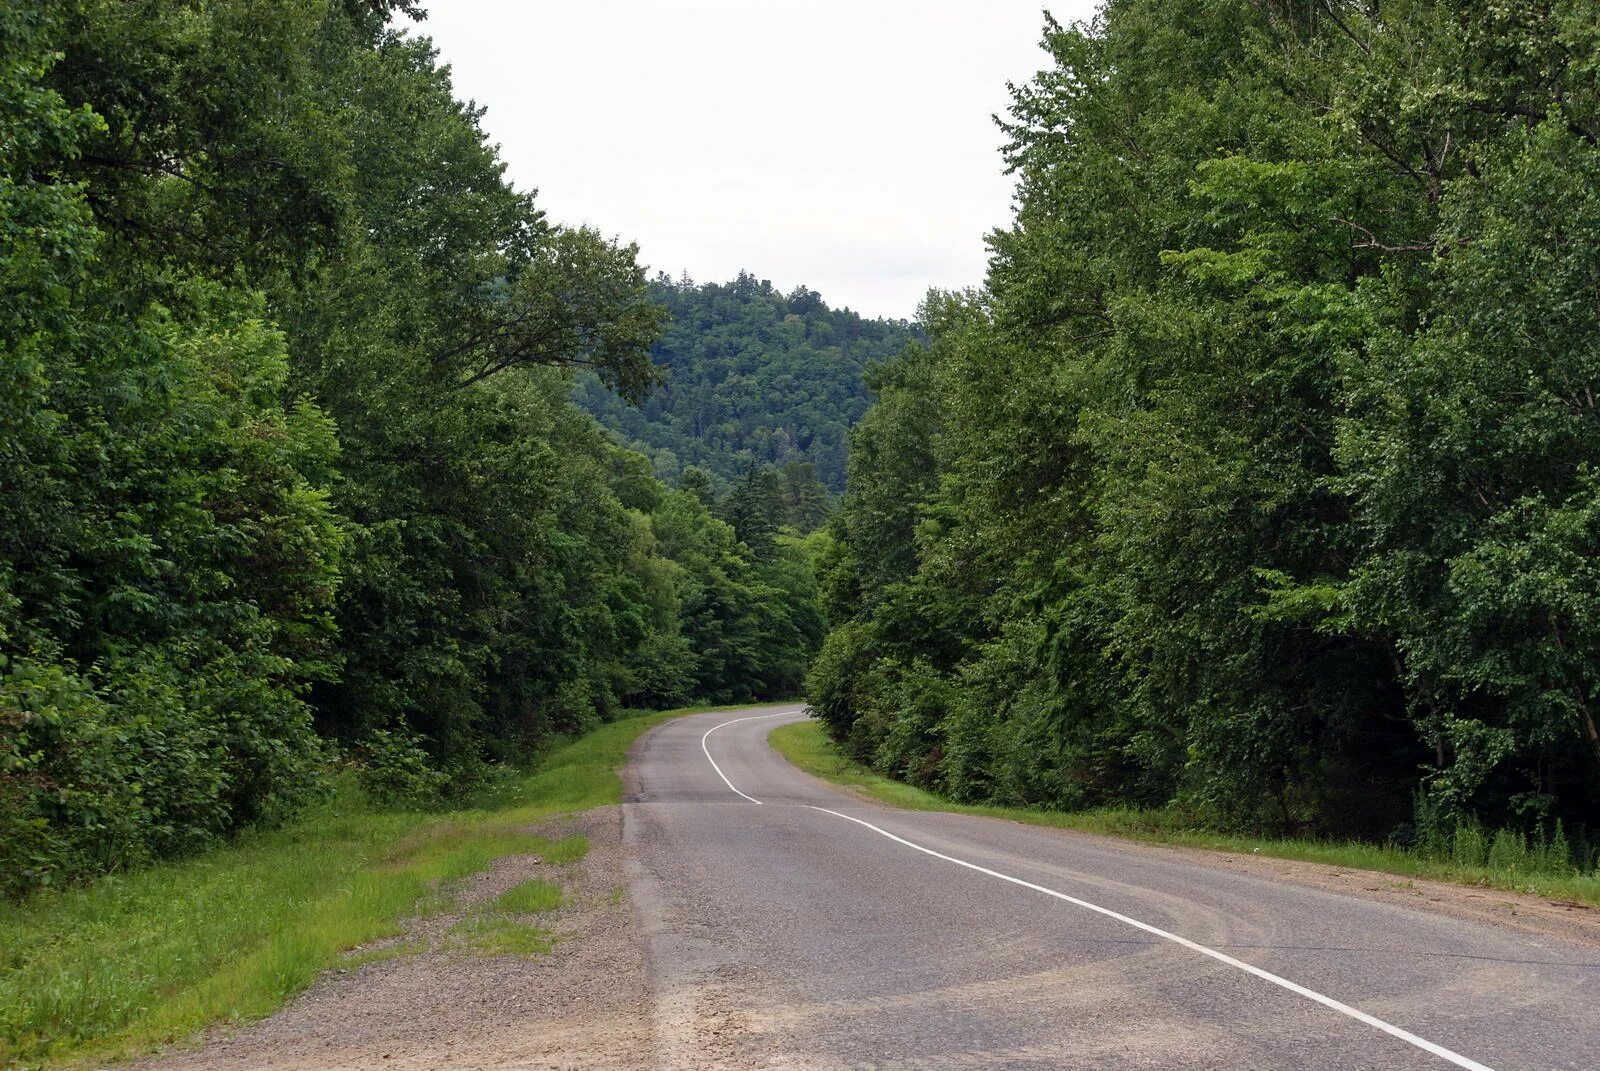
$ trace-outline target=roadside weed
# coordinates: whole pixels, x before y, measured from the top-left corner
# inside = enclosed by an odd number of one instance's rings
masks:
[[[458,947],[472,954],[484,956],[533,956],[548,953],[557,937],[549,931],[506,916],[490,914],[474,914],[452,926],[451,933],[459,942]]]

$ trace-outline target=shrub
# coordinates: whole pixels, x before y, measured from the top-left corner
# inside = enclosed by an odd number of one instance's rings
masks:
[[[323,753],[302,703],[288,696],[269,694],[228,674],[238,668],[227,660],[183,666],[168,651],[144,651],[145,660],[96,683],[60,660],[43,659],[12,660],[0,674],[0,892],[8,895],[199,850],[245,824],[281,822],[320,788]],[[272,701],[252,708],[243,698]]]
[[[423,807],[436,803],[450,780],[449,774],[436,768],[416,735],[403,730],[378,729],[371,733],[358,750],[360,783],[369,796],[380,805],[394,807]]]

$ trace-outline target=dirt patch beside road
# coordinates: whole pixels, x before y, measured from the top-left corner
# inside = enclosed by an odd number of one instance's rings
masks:
[[[554,838],[583,834],[590,851],[582,862],[557,868],[532,856],[510,856],[456,887],[454,907],[414,921],[392,957],[327,973],[310,989],[270,1018],[247,1026],[208,1033],[197,1047],[172,1051],[135,1066],[142,1071],[361,1071],[376,1069],[483,1071],[534,1069],[617,1071],[650,1065],[654,1048],[651,1002],[636,921],[626,897],[622,861],[620,807],[606,807],[542,824],[531,831]],[[561,883],[567,903],[539,920],[558,937],[549,953],[533,956],[474,954],[450,938],[451,927],[506,890],[533,877]],[[355,961],[385,948],[356,951]]]

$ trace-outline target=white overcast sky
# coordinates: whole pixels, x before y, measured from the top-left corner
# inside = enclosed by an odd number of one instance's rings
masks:
[[[487,107],[485,129],[500,144],[514,184],[540,190],[540,203],[555,222],[589,225],[638,244],[649,269],[725,282],[743,268],[787,290],[803,282],[831,304],[871,315],[910,318],[928,287],[957,288],[981,284],[986,258],[983,235],[1009,221],[1012,185],[997,151],[1004,138],[990,118],[1009,104],[1006,82],[1026,80],[1045,63],[1040,41],[1046,5],[1063,23],[1091,15],[1093,0],[435,0],[422,27],[452,68],[457,94]]]

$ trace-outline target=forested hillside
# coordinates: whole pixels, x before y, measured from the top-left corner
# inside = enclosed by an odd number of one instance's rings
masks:
[[[672,491],[570,402],[572,367],[590,368],[623,398],[640,399],[660,378],[648,355],[664,323],[631,247],[555,223],[515,188],[426,40],[391,28],[388,0],[30,1],[0,7],[0,859],[0,891],[12,892],[197,849],[246,826],[278,822],[320,791],[334,762],[357,762],[373,795],[407,801],[463,792],[556,734],[585,728],[622,707],[793,694],[821,631],[807,544],[756,524],[748,544],[692,490]]]
[[[742,476],[752,464],[778,466],[810,463],[819,481],[834,494],[843,489],[847,431],[867,409],[868,398],[862,375],[868,367],[896,356],[916,330],[904,322],[866,319],[847,309],[830,309],[820,294],[802,287],[786,295],[767,282],[742,272],[733,282],[701,284],[659,276],[649,284],[650,297],[664,307],[671,319],[650,354],[665,373],[665,384],[637,407],[593,377],[579,379],[577,401],[627,444],[650,458],[657,476],[675,484],[690,465],[707,473],[719,487]]]
[[[835,627],[809,681],[813,703],[836,736],[881,771],[958,796],[1075,808],[1106,804],[1168,805],[1237,828],[1425,839],[1477,820],[1551,838],[1600,818],[1600,408],[1600,23],[1589,0],[1302,4],[1265,0],[1113,0],[1091,26],[1048,25],[1049,68],[1018,89],[1005,130],[1020,191],[1014,225],[992,237],[992,266],[982,292],[932,296],[924,315],[932,341],[873,374],[876,404],[853,434],[837,554],[826,588]]]

